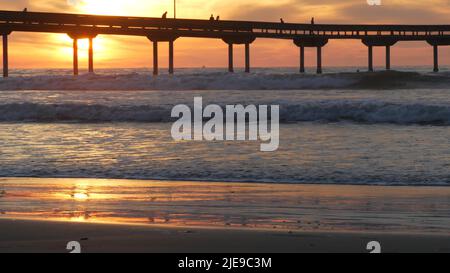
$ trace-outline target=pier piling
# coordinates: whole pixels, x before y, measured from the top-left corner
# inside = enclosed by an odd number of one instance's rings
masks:
[[[319,46],[317,48],[317,74],[322,74],[323,70],[322,72],[322,48],[323,47]]]
[[[246,73],[250,73],[250,45],[251,44],[247,43],[245,45],[245,71]]]
[[[169,41],[169,74],[173,74],[174,72],[174,41]]]
[[[5,78],[9,76],[8,57],[8,34],[4,34],[2,35],[3,37],[3,77],[5,77]]]
[[[93,54],[94,56],[93,51],[93,39],[91,36],[89,39],[89,73],[94,73],[94,65]]]
[[[73,40],[73,73],[76,77],[79,73],[78,64],[78,40],[79,39],[75,38]]]
[[[300,73],[305,73],[305,47],[301,46],[299,47],[300,49]]]
[[[322,48],[328,43],[328,39],[327,38],[319,37],[306,37],[304,38],[297,38],[293,39],[294,44],[298,47],[300,48],[300,70],[299,68],[300,73],[304,73],[305,71],[305,48],[307,47],[312,48],[316,48],[317,52],[317,74],[322,74]]]
[[[232,73],[234,72],[233,55],[233,45],[234,44],[230,43],[228,45],[228,70],[231,74]]]
[[[368,46],[368,70],[369,72],[373,72],[374,71],[373,64],[373,46]]]
[[[228,71],[230,72],[234,72],[233,55],[233,46],[236,44],[245,46],[245,71],[246,73],[250,73],[250,45],[255,39],[255,37],[251,35],[226,35],[228,36],[222,38],[223,41],[227,44],[228,44]]]
[[[433,51],[434,63],[434,67],[433,71],[435,72],[439,72],[439,52],[438,45],[433,45]]]
[[[158,43],[157,41],[153,41],[153,75],[158,75]]]
[[[386,70],[391,70],[391,59],[390,46],[386,46]]]

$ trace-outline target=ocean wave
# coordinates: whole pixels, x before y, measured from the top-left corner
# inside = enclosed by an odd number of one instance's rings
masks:
[[[198,90],[294,90],[317,89],[388,89],[411,88],[447,88],[450,83],[450,73],[446,72],[437,74],[427,73],[384,71],[385,72],[368,73],[364,72],[358,73],[332,73],[320,75],[291,73],[259,72],[250,74],[238,73],[233,74],[221,72],[187,73],[176,75],[161,75],[156,77],[143,73],[94,74],[85,74],[77,77],[57,75],[18,76],[0,80],[0,90],[93,90]]]
[[[450,125],[450,105],[415,104],[404,104],[373,100],[324,100],[320,101],[307,101],[299,103],[280,103],[280,123],[305,122],[336,122],[345,121],[357,123],[377,124],[382,123],[394,124],[445,125]],[[109,105],[63,104],[15,103],[0,104],[0,121],[5,122],[132,122],[170,122],[176,120],[171,115],[172,105],[123,105],[113,106]]]

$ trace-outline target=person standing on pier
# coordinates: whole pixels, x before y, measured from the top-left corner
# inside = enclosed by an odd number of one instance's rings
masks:
[[[213,14],[212,13],[209,19],[210,22],[213,23],[215,22],[215,19]],[[210,30],[209,28],[209,31],[213,31],[212,27]]]

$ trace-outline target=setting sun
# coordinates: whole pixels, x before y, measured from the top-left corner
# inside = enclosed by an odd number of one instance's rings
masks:
[[[126,1],[120,0],[68,0],[67,2],[73,9],[77,13],[101,15],[136,16],[158,16],[164,10],[168,9],[172,3],[172,1],[159,1],[143,2],[140,0],[130,0]],[[116,59],[118,55],[123,55],[123,53],[119,51],[116,44],[118,39],[121,38],[110,36],[103,36],[99,35],[94,40],[93,45],[95,53],[95,59],[101,64],[105,61]],[[64,45],[58,49],[59,55],[63,58],[70,58],[73,53],[73,40],[67,35],[55,35],[53,39],[59,44]],[[88,58],[89,42],[87,38],[78,40],[79,55],[80,61],[85,62]]]
[[[72,52],[73,40],[67,35],[56,35],[55,38],[60,43],[64,44],[64,48],[60,48],[61,54],[63,56],[71,56]],[[101,57],[106,49],[105,44],[107,38],[103,36],[99,36],[94,39],[94,43],[93,47],[96,52],[96,57]],[[89,48],[89,40],[87,39],[79,39],[78,42],[78,47],[82,58],[86,55]]]

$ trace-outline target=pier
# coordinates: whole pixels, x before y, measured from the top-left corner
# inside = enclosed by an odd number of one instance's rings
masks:
[[[358,39],[367,47],[368,55],[368,71],[374,71],[373,60],[373,47],[384,47],[386,51],[386,69],[391,70],[391,47],[401,41],[424,41],[428,43],[433,53],[433,72],[439,72],[439,47],[450,45],[450,25],[367,25],[323,24],[306,24],[242,21],[155,18],[52,13],[5,11],[0,11],[0,33],[2,37],[3,59],[3,77],[8,77],[9,68],[8,51],[8,37],[12,32],[65,33],[73,39],[73,75],[79,75],[78,58],[78,39],[89,39],[89,72],[94,72],[94,58],[93,41],[99,35],[119,35],[147,37],[153,47],[153,74],[158,76],[158,44],[165,42],[169,44],[169,73],[174,74],[174,48],[176,40],[184,37],[199,38],[220,39],[228,45],[228,72],[234,72],[233,51],[235,45],[245,45],[245,72],[249,73],[251,69],[251,44],[258,38],[292,40],[294,45],[299,48],[299,73],[305,73],[305,48],[315,48],[317,52],[317,73],[323,73],[322,56],[323,49],[331,39]]]

